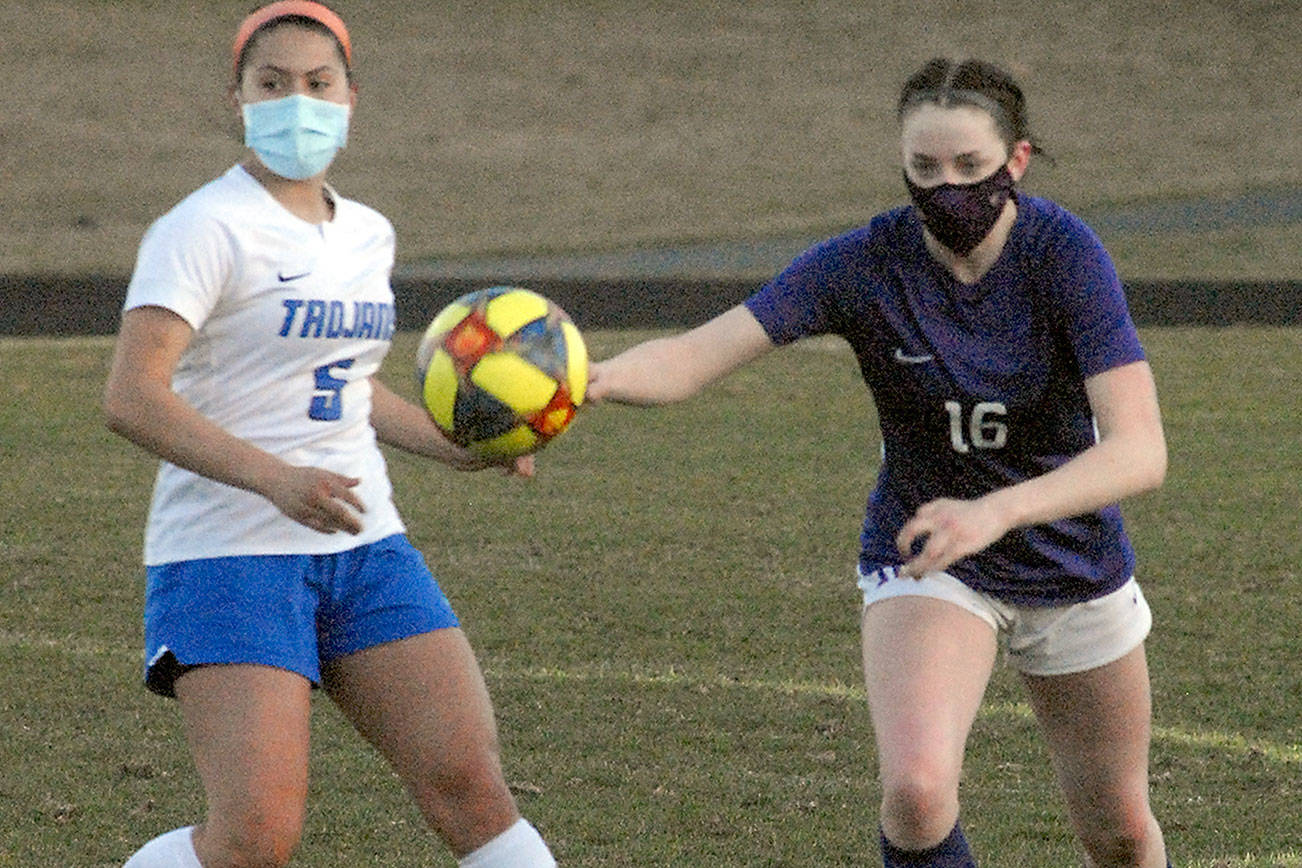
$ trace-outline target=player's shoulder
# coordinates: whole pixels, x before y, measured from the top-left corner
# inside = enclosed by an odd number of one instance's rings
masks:
[[[868,223],[858,226],[830,239],[828,243],[840,249],[862,252],[873,252],[881,248],[890,248],[895,246],[911,234],[920,234],[920,226],[913,208],[908,205],[902,205],[881,212],[872,217]]]
[[[249,209],[252,205],[252,192],[240,183],[236,167],[190,193],[152,222],[141,239],[140,260],[149,262],[168,261],[203,251],[205,255],[230,248],[240,226],[248,224]]]
[[[903,204],[888,209],[876,214],[864,228],[869,231],[875,236],[901,236],[921,227],[915,208],[909,204]]]
[[[219,231],[224,227],[237,227],[246,223],[251,210],[258,207],[257,183],[237,165],[220,176],[206,183],[183,198],[156,220],[151,228],[154,233],[200,234]]]
[[[238,214],[257,207],[265,201],[265,194],[259,183],[240,166],[236,165],[197,189],[182,200],[168,213],[193,214],[207,214],[220,218]]]
[[[1017,202],[1020,218],[1024,224],[1028,240],[1045,245],[1057,245],[1083,242],[1093,244],[1098,238],[1085,220],[1054,200],[1044,197],[1019,193]]]

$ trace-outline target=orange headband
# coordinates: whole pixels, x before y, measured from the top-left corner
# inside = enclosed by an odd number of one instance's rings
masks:
[[[233,66],[238,70],[241,55],[248,41],[258,29],[276,19],[291,16],[299,16],[316,21],[328,28],[341,44],[346,62],[351,65],[351,46],[348,32],[341,18],[326,6],[310,0],[278,0],[255,11],[246,17],[238,29],[233,46]]]

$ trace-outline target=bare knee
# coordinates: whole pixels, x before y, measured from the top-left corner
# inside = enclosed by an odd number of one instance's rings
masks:
[[[416,787],[416,798],[428,822],[455,851],[466,852],[494,837],[519,817],[513,798],[503,776],[495,747],[482,750],[450,758]]]
[[[920,766],[895,775],[883,781],[882,826],[887,838],[895,845],[905,849],[925,849],[942,841],[952,830],[958,818],[957,783],[949,776]]]
[[[476,757],[463,757],[444,765],[430,780],[429,796],[444,806],[444,810],[459,813],[475,813],[478,806],[491,804],[505,797],[510,798],[501,771],[497,753]]]

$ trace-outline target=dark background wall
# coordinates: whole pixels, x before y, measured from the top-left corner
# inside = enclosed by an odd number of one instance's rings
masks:
[[[745,298],[758,286],[755,282],[736,280],[713,281],[624,279],[606,281],[547,279],[527,282],[528,287],[551,298],[568,312],[582,329],[680,327],[696,324]],[[1126,285],[1132,313],[1140,326],[1257,324],[1262,325],[1302,325],[1302,282],[1290,281],[1253,283],[1193,281],[1132,282]],[[116,331],[127,279],[117,276],[91,275],[83,276],[0,276],[0,336],[49,336],[110,334]],[[489,279],[394,280],[399,329],[421,329],[444,305],[465,292],[502,282]]]

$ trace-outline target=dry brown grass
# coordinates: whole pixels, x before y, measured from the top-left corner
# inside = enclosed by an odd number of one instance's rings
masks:
[[[560,250],[829,230],[855,223],[902,198],[891,104],[899,81],[932,54],[977,54],[1007,65],[1024,79],[1035,126],[1057,163],[1035,168],[1029,186],[1076,209],[1302,185],[1302,80],[1291,38],[1301,20],[1295,3],[1244,0],[1135,3],[1026,0],[1003,2],[622,2],[428,4],[400,0],[366,3],[337,3],[352,24],[363,88],[352,142],[332,178],[341,191],[385,211],[398,228],[401,260],[503,251]],[[154,216],[241,157],[233,111],[225,103],[228,39],[246,3],[4,2],[0,2],[0,71],[9,94],[0,114],[0,271],[129,271],[140,235]],[[1198,276],[1296,278],[1302,271],[1302,227],[1293,225],[1248,240],[1217,235],[1126,240],[1118,259],[1129,277],[1176,276],[1196,250]]]

